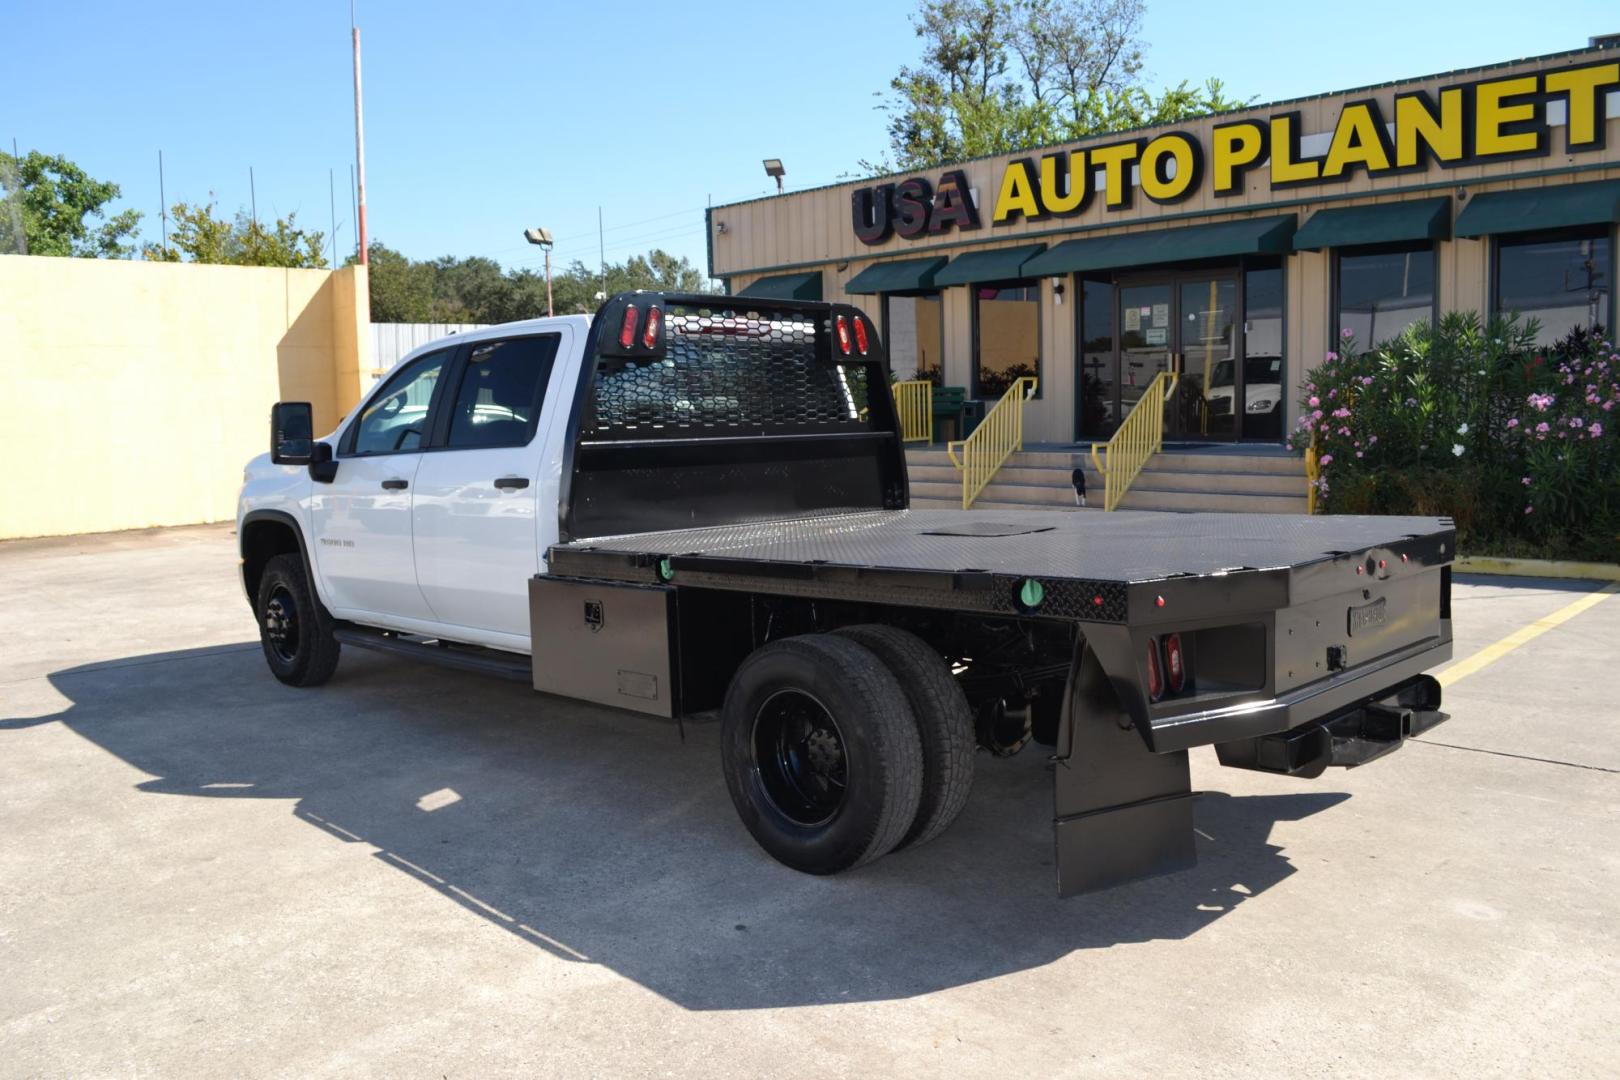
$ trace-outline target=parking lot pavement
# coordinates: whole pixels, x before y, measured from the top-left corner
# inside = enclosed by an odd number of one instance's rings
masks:
[[[986,1075],[1321,1075],[1614,1076],[1620,1057],[1620,725],[1613,692],[1620,598],[1593,605],[1447,686],[1448,723],[1388,759],[1307,782],[1219,768],[1211,751],[1195,752],[1200,865],[1193,871],[1066,901],[1054,899],[1048,779],[1039,753],[981,762],[970,806],[945,837],[836,879],[803,877],[768,860],[738,824],[723,786],[713,725],[672,726],[533,694],[522,687],[350,650],[327,688],[293,691],[269,677],[236,578],[233,536],[217,527],[0,545],[0,1075]],[[1458,578],[1454,604],[1459,660],[1556,613],[1595,587],[1582,583]]]

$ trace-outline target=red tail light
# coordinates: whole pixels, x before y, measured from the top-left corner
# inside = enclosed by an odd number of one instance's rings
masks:
[[[627,349],[631,348],[635,340],[635,335],[637,320],[637,311],[634,304],[628,304],[625,308],[623,320],[619,336],[619,342],[622,348]]]
[[[1186,687],[1187,675],[1181,640],[1178,634],[1171,634],[1164,639],[1166,679],[1170,692],[1179,693]]]
[[[645,347],[649,349],[654,348],[657,342],[661,325],[661,309],[655,306],[649,309],[642,340]]]
[[[852,320],[856,347],[860,355],[864,356],[868,354],[869,348],[869,337],[866,322],[862,319],[857,317]]]
[[[841,353],[846,356],[851,354],[851,338],[847,317],[839,314],[835,321],[836,336]]]
[[[1163,675],[1160,663],[1159,644],[1157,638],[1150,638],[1147,647],[1147,687],[1150,701],[1156,702],[1163,697],[1165,687]]]

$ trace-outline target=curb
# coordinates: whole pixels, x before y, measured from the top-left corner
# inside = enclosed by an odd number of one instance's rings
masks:
[[[1547,578],[1579,579],[1620,583],[1620,565],[1607,563],[1480,556],[1459,556],[1454,562],[1454,571],[1460,573]]]

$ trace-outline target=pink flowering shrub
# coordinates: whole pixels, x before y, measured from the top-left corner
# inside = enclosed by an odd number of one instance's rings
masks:
[[[1601,332],[1575,331],[1548,350],[1535,349],[1536,323],[1503,316],[1483,325],[1476,315],[1452,313],[1435,325],[1417,324],[1395,339],[1366,350],[1347,337],[1305,378],[1292,445],[1301,450],[1315,441],[1321,467],[1319,503],[1326,512],[1443,514],[1455,518],[1463,544],[1474,550],[1518,551],[1613,560],[1620,559],[1620,356]]]

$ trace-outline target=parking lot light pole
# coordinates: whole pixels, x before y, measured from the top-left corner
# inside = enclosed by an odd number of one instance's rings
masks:
[[[547,292],[547,317],[554,316],[550,256],[553,245],[553,236],[548,229],[536,227],[525,230],[524,236],[527,241],[540,247],[544,253],[544,268]]]

